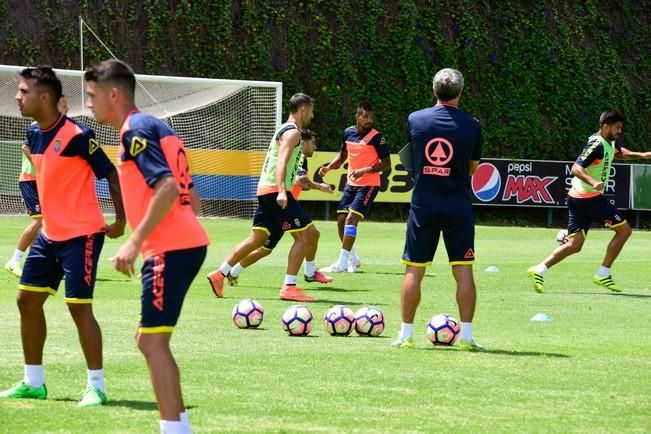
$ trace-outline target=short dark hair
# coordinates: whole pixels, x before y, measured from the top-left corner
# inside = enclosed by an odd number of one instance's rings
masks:
[[[290,98],[289,103],[289,109],[290,113],[295,113],[303,106],[313,105],[314,103],[313,98],[306,94],[302,93],[296,93]]]
[[[48,66],[38,66],[36,67],[25,68],[20,74],[24,79],[31,79],[35,80],[37,86],[46,88],[54,95],[53,101],[56,105],[63,94],[61,82],[52,68]]]
[[[96,64],[85,72],[84,78],[87,82],[92,81],[99,83],[107,82],[118,86],[128,92],[129,96],[133,98],[135,94],[135,89],[136,83],[135,74],[132,68],[126,63],[116,59],[109,59]]]
[[[317,135],[313,130],[309,129],[302,129],[300,130],[301,134],[301,139],[304,141],[309,140],[316,139]]]
[[[605,124],[610,125],[620,122],[624,123],[625,121],[624,115],[616,110],[609,109],[603,112],[600,116],[599,121],[599,125],[601,126]]]
[[[363,100],[359,102],[356,112],[358,116],[359,115],[364,111],[369,112],[373,112],[373,108],[372,104],[368,101],[367,100]]]

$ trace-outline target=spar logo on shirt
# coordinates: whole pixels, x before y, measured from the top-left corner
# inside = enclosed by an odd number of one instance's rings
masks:
[[[451,169],[448,167],[442,167],[450,162],[454,154],[454,150],[451,143],[447,140],[443,138],[433,138],[426,144],[425,153],[426,159],[432,166],[426,165],[423,168],[423,175],[445,176],[449,176]]]

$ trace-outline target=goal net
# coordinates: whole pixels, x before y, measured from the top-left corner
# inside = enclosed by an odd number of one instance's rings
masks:
[[[255,189],[268,144],[281,120],[282,84],[275,82],[262,82],[137,75],[136,104],[141,111],[154,115],[171,125],[185,143],[194,184],[202,201],[201,216],[251,217],[256,205]],[[27,128],[32,121],[21,116],[15,98],[21,70],[25,67],[0,65],[0,214],[25,214],[25,209],[17,182],[21,167],[21,148]],[[118,134],[112,127],[97,124],[85,104],[83,72],[75,70],[56,70],[62,84],[70,109],[67,115],[93,129],[101,145],[112,161],[117,162]],[[96,186],[102,209],[107,213],[113,212],[106,182],[101,180]]]

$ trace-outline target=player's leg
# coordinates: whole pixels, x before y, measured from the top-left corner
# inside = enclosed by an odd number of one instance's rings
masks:
[[[289,252],[287,270],[283,285],[280,291],[280,298],[284,300],[288,300],[304,302],[311,302],[315,299],[303,293],[302,289],[297,286],[297,275],[306,253],[310,245],[313,234],[310,229],[313,225],[309,217],[296,201],[291,194],[288,194],[288,202],[286,208],[281,210],[279,215],[282,226],[281,227],[292,235],[294,242]]]
[[[591,224],[592,218],[591,212],[586,207],[586,202],[590,199],[578,199],[568,196],[568,241],[553,250],[551,254],[543,261],[527,270],[527,274],[533,286],[535,291],[540,293],[544,292],[544,276],[548,269],[570,256],[581,251]]]
[[[0,392],[0,398],[25,398],[46,399],[47,395],[45,384],[43,361],[43,350],[47,332],[46,322],[43,307],[48,295],[55,295],[62,276],[62,272],[54,254],[52,243],[41,235],[35,242],[25,263],[24,273],[21,277],[17,299],[20,316],[21,338],[24,356],[24,379],[7,390]]]
[[[271,228],[269,236],[264,243],[265,244],[250,253],[243,259],[233,266],[226,276],[229,286],[237,286],[239,275],[244,269],[249,267],[270,254],[285,234],[280,225],[276,225]]]
[[[223,297],[224,280],[234,266],[245,258],[252,252],[264,245],[271,233],[271,231],[276,223],[275,209],[276,205],[275,200],[277,193],[258,196],[258,206],[254,215],[252,231],[248,238],[239,243],[229,254],[225,261],[221,264],[219,268],[206,276],[216,297],[221,298]]]
[[[473,274],[473,264],[475,260],[474,245],[474,218],[472,208],[446,216],[443,226],[443,236],[449,261],[456,284],[456,299],[458,306],[461,323],[460,338],[460,346],[462,350],[483,351],[483,347],[475,342],[473,338],[473,328],[472,324],[476,303],[476,289]]]
[[[104,241],[104,233],[97,233],[91,235],[80,237],[61,243],[58,249],[58,258],[63,267],[65,275],[66,291],[65,301],[77,328],[80,344],[87,364],[87,385],[79,406],[84,407],[102,405],[107,402],[106,393],[104,385],[102,334],[101,329],[94,315],[92,304],[97,269],[99,258]]]
[[[600,207],[603,214],[599,220],[607,227],[610,227],[615,233],[607,247],[604,259],[601,265],[593,277],[593,282],[610,290],[616,292],[620,292],[623,290],[613,281],[610,270],[616,258],[617,258],[623,247],[632,233],[632,229],[619,210],[618,210],[604,198]]]
[[[342,197],[337,207],[337,218],[338,234],[342,244],[345,237],[345,226],[346,220],[349,214],[349,208],[355,198],[356,188],[347,184],[345,185]],[[323,268],[319,271],[326,272],[342,272],[346,271],[346,267],[338,267],[339,260],[336,262],[329,266]]]
[[[347,256],[346,269],[350,272],[356,272],[361,263],[354,250],[353,246],[357,238],[359,222],[368,215],[380,188],[372,186],[369,187],[362,187],[358,188],[355,198],[350,207],[350,211],[347,217],[344,229],[344,239],[342,245],[342,252],[343,256]],[[343,258],[340,255],[340,262]],[[349,252],[347,255],[345,252]]]
[[[136,338],[138,347],[145,357],[159,408],[161,424],[161,432],[177,432],[173,429],[181,429],[178,432],[191,432],[182,395],[179,370],[169,344],[173,330],[178,320],[186,294],[194,278],[199,271],[207,251],[206,246],[178,251],[147,258],[142,266],[142,276],[143,294],[141,300],[141,321]]]
[[[390,344],[390,347],[408,349],[416,348],[413,342],[413,323],[416,311],[420,301],[421,291],[421,283],[426,271],[426,267],[430,265],[436,251],[440,233],[439,229],[426,218],[420,218],[411,209],[407,224],[405,246],[401,262],[406,265],[405,274],[401,288],[401,312],[402,320],[400,333],[397,339]]]
[[[24,229],[19,238],[16,248],[12,257],[5,265],[5,269],[19,278],[22,272],[21,262],[24,254],[37,236],[38,232],[42,225],[42,221],[39,200],[35,181],[24,181],[18,183],[27,209],[27,214],[31,216],[32,220],[28,226]]]
[[[320,234],[315,225],[312,225],[306,230],[309,244],[305,253],[305,269],[304,278],[306,282],[329,283],[333,281],[333,278],[324,274],[317,270],[315,258],[317,253]]]

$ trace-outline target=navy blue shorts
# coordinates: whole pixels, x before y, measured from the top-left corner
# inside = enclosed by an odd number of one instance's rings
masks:
[[[144,334],[171,333],[178,320],[185,296],[192,282],[203,264],[207,250],[206,245],[195,248],[171,251],[158,255],[152,256],[146,259],[141,269],[142,277],[141,318],[139,332]]]
[[[274,249],[280,241],[284,235],[284,231],[282,230],[281,226],[277,226],[271,230],[268,238],[263,246],[263,248],[270,250]]]
[[[468,207],[461,212],[416,212],[411,208],[408,220],[404,252],[401,262],[407,265],[424,267],[431,264],[437,248],[441,231],[443,234],[443,238],[447,252],[450,265],[472,264],[475,258],[474,251],[474,218],[472,207]]]
[[[27,210],[27,214],[33,218],[41,217],[41,211],[36,181],[19,181],[19,188],[25,204]]]
[[[275,228],[280,228],[282,232],[298,232],[307,229],[312,223],[310,218],[301,207],[290,192],[287,192],[287,206],[283,209],[276,203],[277,193],[272,193],[264,195],[258,196],[258,206],[255,212],[253,222],[252,230],[261,230],[266,232],[270,237]]]
[[[19,289],[36,292],[45,292],[55,295],[61,281],[65,276],[65,302],[70,303],[88,303],[92,302],[98,262],[105,235],[101,233],[78,237],[64,241],[52,241],[48,239],[39,231],[38,235],[34,241],[27,256],[20,281]]]
[[[607,200],[602,194],[591,198],[575,198],[568,195],[568,232],[569,236],[581,232],[586,236],[592,221],[596,221],[605,227],[612,228],[625,224],[626,220],[622,213]]]
[[[339,214],[345,214],[352,212],[363,218],[368,214],[379,191],[379,186],[365,186],[359,187],[346,184],[343,192],[343,196],[338,205],[337,212]]]

